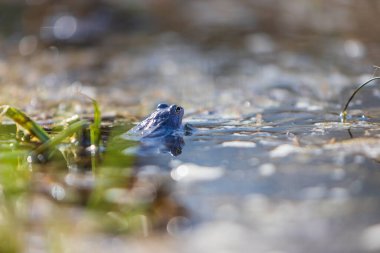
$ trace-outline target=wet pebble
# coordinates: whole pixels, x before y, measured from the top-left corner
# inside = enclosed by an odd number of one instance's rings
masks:
[[[189,182],[200,181],[204,181],[215,180],[223,176],[224,172],[224,169],[220,167],[211,167],[201,166],[194,164],[189,163],[185,163],[180,165],[176,168],[171,170],[171,176],[174,180],[179,181]]]
[[[276,168],[274,164],[266,163],[267,164],[262,164],[258,169],[260,175],[264,177],[272,176],[276,171]]]
[[[299,151],[299,147],[297,147],[293,145],[288,144],[284,144],[277,147],[270,152],[270,156],[274,158],[284,157],[289,155],[291,154]]]
[[[254,142],[240,141],[229,141],[227,142],[223,142],[222,145],[224,147],[228,147],[245,148],[252,148],[256,147],[256,144]]]

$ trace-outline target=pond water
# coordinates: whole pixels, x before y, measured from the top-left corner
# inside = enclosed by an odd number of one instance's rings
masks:
[[[221,119],[223,115],[193,115],[189,120],[197,129],[192,135],[184,137],[185,145],[180,156],[174,157],[167,154],[156,154],[138,159],[138,173],[145,174],[164,175],[174,181],[173,196],[185,206],[189,216],[172,218],[167,226],[168,233],[183,241],[180,245],[187,251],[208,252],[221,252],[227,248],[234,252],[264,251],[273,252],[310,252],[355,252],[369,250],[376,247],[377,227],[373,226],[379,219],[376,209],[379,205],[377,184],[379,176],[377,159],[380,150],[376,139],[379,129],[377,124],[361,120],[345,124],[341,123],[337,114],[324,111],[290,110],[276,109],[245,117]]]

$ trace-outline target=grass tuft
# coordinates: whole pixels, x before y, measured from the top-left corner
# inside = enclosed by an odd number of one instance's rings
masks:
[[[380,77],[375,77],[367,81],[358,87],[352,94],[346,103],[340,115],[342,123],[345,123],[347,119],[348,112],[348,108],[350,103],[358,92],[364,87],[368,85],[372,82],[380,79]]]

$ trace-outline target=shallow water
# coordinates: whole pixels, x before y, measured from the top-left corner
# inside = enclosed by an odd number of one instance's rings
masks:
[[[253,250],[295,252],[324,252],[363,252],[378,247],[375,238],[378,231],[376,225],[379,218],[376,210],[380,204],[378,197],[379,166],[377,160],[380,154],[379,141],[375,138],[380,130],[378,124],[359,118],[348,123],[341,123],[337,112],[330,114],[323,111],[312,111],[272,109],[255,115],[221,119],[223,115],[193,115],[185,120],[196,128],[192,135],[183,137],[185,143],[181,155],[171,156],[167,153],[145,153],[141,156],[137,156],[136,166],[137,177],[147,175],[167,178],[172,186],[171,195],[186,208],[188,215],[170,218],[166,229],[175,239],[181,250],[192,252],[220,252],[228,248],[235,252],[247,252]]]

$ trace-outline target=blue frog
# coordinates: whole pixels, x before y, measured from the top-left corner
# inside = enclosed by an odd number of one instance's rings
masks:
[[[182,120],[184,113],[183,107],[174,104],[169,106],[168,104],[159,104],[154,112],[144,120],[140,123],[127,132],[128,135],[136,137],[140,139],[145,138],[153,138],[162,137],[174,134],[182,129]]]
[[[128,139],[139,140],[141,143],[140,154],[163,153],[170,153],[174,156],[181,154],[184,141],[182,137],[184,134],[189,135],[192,129],[190,125],[186,124],[184,127],[182,124],[182,120],[184,113],[183,107],[177,105],[159,104],[153,113],[140,123],[127,132],[124,136]]]

